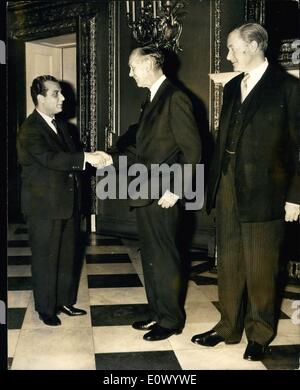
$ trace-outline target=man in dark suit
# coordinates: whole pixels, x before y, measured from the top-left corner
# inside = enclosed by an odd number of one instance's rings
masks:
[[[117,155],[128,155],[130,162],[142,163],[147,167],[151,176],[151,164],[165,164],[169,166],[175,163],[181,164],[188,163],[194,166],[200,161],[201,151],[201,143],[198,129],[195,120],[192,105],[188,97],[168,80],[163,73],[162,68],[165,58],[159,49],[149,46],[136,49],[131,53],[129,60],[130,72],[129,76],[134,78],[138,87],[149,89],[149,99],[143,107],[138,124],[131,126],[127,133],[120,137],[116,146]],[[142,262],[147,297],[149,305],[149,319],[133,323],[133,328],[150,331],[143,336],[145,340],[150,341],[166,339],[172,335],[180,333],[185,323],[185,314],[181,298],[182,289],[184,286],[183,265],[178,248],[178,237],[180,225],[180,220],[183,209],[178,195],[172,192],[172,187],[161,194],[158,201],[150,198],[146,199],[129,199],[130,206],[136,208],[137,223],[141,246]],[[113,160],[116,164],[116,155]]]
[[[243,359],[258,361],[263,358],[266,347],[274,337],[276,325],[275,312],[276,289],[278,277],[279,259],[284,230],[284,220],[289,221],[297,220],[299,216],[300,193],[299,150],[300,120],[300,92],[299,81],[285,72],[270,65],[264,55],[268,41],[268,35],[264,28],[258,24],[253,23],[242,26],[232,31],[228,37],[228,60],[232,62],[235,71],[245,72],[227,83],[225,87],[218,137],[209,179],[207,203],[208,213],[216,205],[217,226],[218,270],[219,300],[222,320],[210,331],[196,335],[191,339],[195,343],[212,347],[222,341],[228,344],[239,343],[244,327],[248,343]]]
[[[62,324],[57,314],[62,312],[70,316],[84,315],[86,312],[73,306],[76,302],[79,280],[79,276],[76,271],[80,268],[75,260],[76,256],[75,244],[78,239],[80,217],[79,216],[80,171],[84,169],[86,161],[95,166],[105,163],[105,152],[86,153],[77,151],[64,123],[55,118],[55,114],[61,112],[64,100],[59,83],[54,77],[47,75],[34,78],[31,88],[31,94],[35,107],[34,112],[25,120],[18,134],[17,146],[19,160],[22,167],[22,211],[27,220],[29,232],[29,239],[32,252],[32,276],[35,307],[40,319],[47,325],[56,326]]]

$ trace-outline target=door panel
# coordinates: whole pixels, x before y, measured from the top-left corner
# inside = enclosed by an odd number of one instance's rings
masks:
[[[33,79],[41,75],[45,75],[49,74],[60,80],[62,79],[62,49],[33,43],[26,43],[26,90],[27,112],[27,116],[33,111],[34,107],[30,94],[30,87]]]

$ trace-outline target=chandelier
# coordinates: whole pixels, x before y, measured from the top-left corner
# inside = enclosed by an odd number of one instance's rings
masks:
[[[170,49],[176,52],[181,51],[179,41],[182,31],[182,20],[186,14],[183,10],[188,0],[176,1],[149,1],[126,1],[126,11],[128,27],[131,31],[134,38],[141,46],[153,44],[161,48]]]

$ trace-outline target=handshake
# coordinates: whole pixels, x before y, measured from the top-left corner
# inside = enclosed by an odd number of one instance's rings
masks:
[[[97,151],[95,152],[86,152],[84,153],[85,157],[85,162],[87,162],[92,165],[92,166],[100,169],[106,166],[113,164],[112,156],[102,151]]]

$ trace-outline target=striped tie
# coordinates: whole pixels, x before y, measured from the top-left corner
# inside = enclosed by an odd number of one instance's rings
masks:
[[[245,73],[243,78],[241,82],[241,100],[242,104],[243,102],[247,96],[248,93],[247,84],[250,77],[250,75],[249,73]]]

